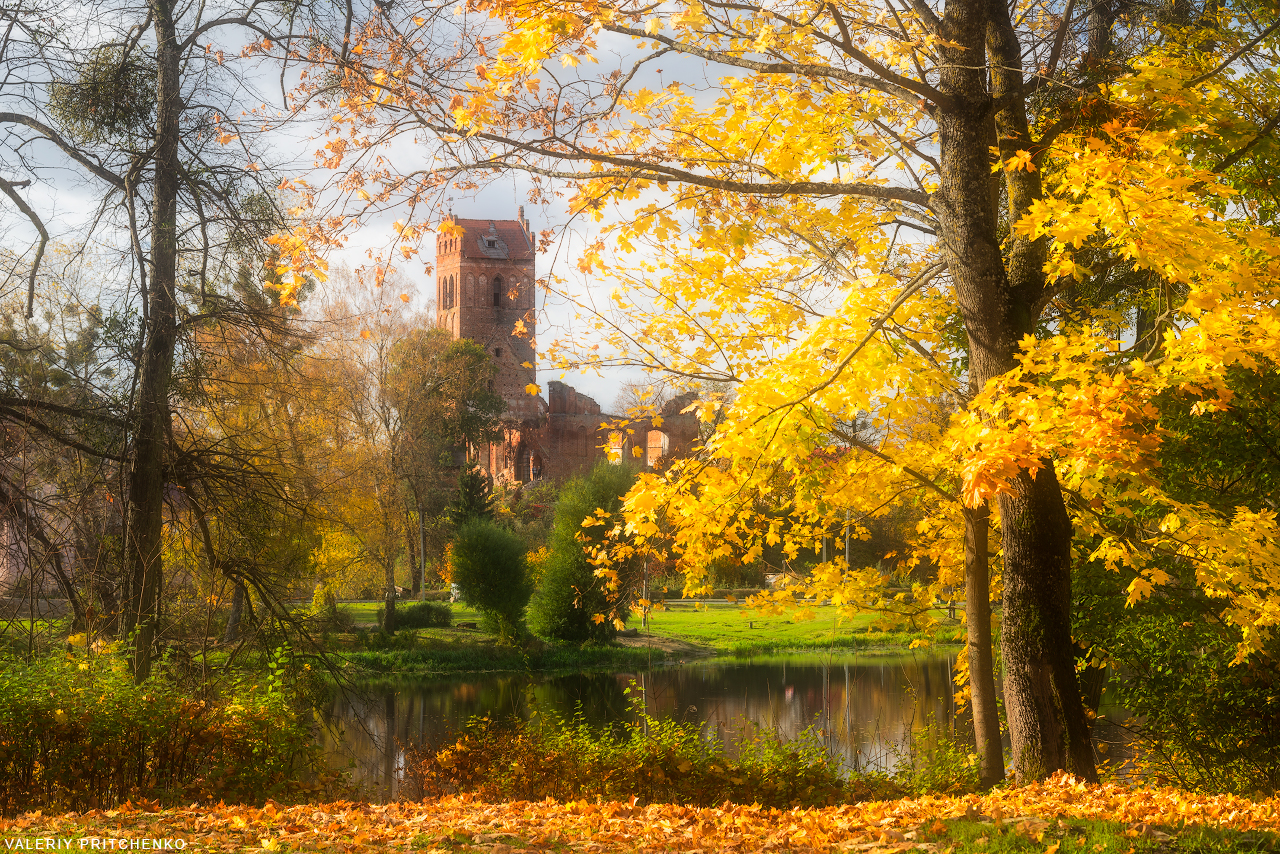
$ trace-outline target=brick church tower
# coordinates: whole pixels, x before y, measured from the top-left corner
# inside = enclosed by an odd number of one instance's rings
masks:
[[[457,338],[468,338],[480,344],[499,365],[493,387],[506,402],[502,439],[486,447],[472,449],[479,464],[496,483],[524,483],[546,478],[559,480],[589,471],[611,445],[625,458],[638,460],[646,469],[687,452],[698,436],[697,417],[681,412],[690,399],[680,398],[664,407],[660,429],[650,418],[631,423],[625,436],[609,428],[609,417],[595,400],[558,381],[547,382],[547,398],[529,394],[527,387],[536,382],[535,323],[535,257],[533,236],[521,207],[516,220],[447,219],[437,238],[437,324]]]
[[[545,405],[539,396],[529,394],[526,387],[536,382],[535,325],[535,261],[533,235],[520,207],[518,220],[488,220],[449,218],[437,237],[437,323],[457,338],[468,338],[480,344],[499,365],[493,388],[506,401],[505,440],[479,452],[479,464],[497,480],[527,480],[540,476],[540,459],[523,435],[536,428],[545,417]]]

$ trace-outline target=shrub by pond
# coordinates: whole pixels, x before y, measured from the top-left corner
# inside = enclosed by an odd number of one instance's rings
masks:
[[[397,607],[395,614],[395,629],[447,628],[453,625],[453,616],[452,609],[448,603],[441,601],[424,600],[402,607]],[[385,607],[377,611],[377,621],[380,626],[384,624]]]
[[[782,808],[820,806],[902,796],[904,788],[884,774],[846,775],[813,736],[784,740],[766,732],[750,743],[741,744],[737,758],[728,758],[718,740],[705,738],[697,725],[647,717],[614,731],[593,728],[581,720],[510,721],[483,717],[471,720],[454,743],[438,749],[411,746],[406,753],[406,776],[421,798],[466,791],[489,801],[538,800],[549,797],[561,801],[601,798],[608,800],[711,806],[727,801]]]
[[[134,686],[122,659],[104,655],[94,659],[51,657],[29,664],[0,659],[0,812],[8,814],[25,810],[109,808],[127,800],[154,800],[166,803],[201,801],[255,802],[307,792],[304,782],[318,769],[319,755],[312,734],[290,705],[287,695],[275,686],[243,688],[221,699],[199,699],[161,676]]]

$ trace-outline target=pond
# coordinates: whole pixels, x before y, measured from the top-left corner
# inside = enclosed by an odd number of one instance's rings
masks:
[[[636,707],[641,701],[649,716],[698,723],[707,737],[719,736],[732,755],[738,741],[764,729],[790,740],[810,727],[829,754],[848,770],[893,770],[904,754],[911,732],[933,738],[937,729],[928,723],[957,723],[951,678],[957,652],[933,649],[921,653],[775,656],[749,659],[710,659],[641,671],[606,673],[543,674],[515,673],[475,675],[451,681],[407,682],[361,693],[337,694],[328,710],[322,740],[331,764],[350,768],[353,778],[379,797],[394,797],[402,781],[403,745],[440,745],[476,714],[515,715],[526,719],[535,714],[580,715],[597,725],[637,720]],[[958,735],[970,732],[968,721],[955,725]]]

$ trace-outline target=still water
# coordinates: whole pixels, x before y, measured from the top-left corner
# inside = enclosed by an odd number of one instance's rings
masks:
[[[600,725],[636,720],[640,702],[649,716],[697,723],[708,738],[718,736],[732,754],[738,741],[764,729],[793,739],[810,727],[829,754],[849,770],[891,770],[901,758],[911,732],[922,732],[931,721],[950,726],[956,717],[951,680],[956,652],[932,650],[919,654],[782,656],[748,659],[711,659],[643,671],[563,674],[496,674],[449,681],[409,682],[364,693],[337,695],[329,708],[322,740],[332,766],[349,768],[354,779],[384,797],[394,797],[401,782],[404,745],[441,745],[473,716],[555,714],[565,718],[579,713],[589,722]],[[970,728],[959,725],[958,736]]]

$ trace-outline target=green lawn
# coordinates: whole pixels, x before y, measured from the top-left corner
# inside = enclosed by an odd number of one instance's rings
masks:
[[[774,650],[879,645],[908,645],[915,640],[939,643],[959,643],[960,626],[947,620],[944,612],[935,612],[934,617],[944,624],[930,632],[878,632],[870,630],[877,617],[873,614],[858,614],[851,620],[842,618],[834,606],[810,607],[814,620],[797,620],[794,615],[766,616],[741,604],[710,604],[697,608],[692,601],[667,602],[667,609],[650,614],[649,631],[656,637],[669,637],[711,648],[720,653],[741,654]],[[629,625],[639,627],[639,619],[633,619]]]
[[[742,655],[793,649],[853,648],[872,646],[908,646],[915,641],[934,643],[959,643],[962,638],[959,624],[946,618],[945,612],[937,611],[932,614],[942,624],[931,631],[878,632],[870,628],[877,618],[875,614],[858,614],[851,620],[840,617],[834,605],[809,608],[813,620],[798,620],[791,614],[765,616],[741,604],[718,603],[695,605],[695,600],[676,600],[650,616],[649,633],[656,638],[670,638],[705,647],[718,653]],[[417,629],[420,639],[456,644],[473,644],[479,641],[474,632],[455,629]],[[373,627],[381,603],[347,603],[339,606],[352,616],[357,626]],[[453,603],[454,623],[479,621],[479,613],[463,604]],[[629,628],[642,628],[638,616],[628,622]]]

